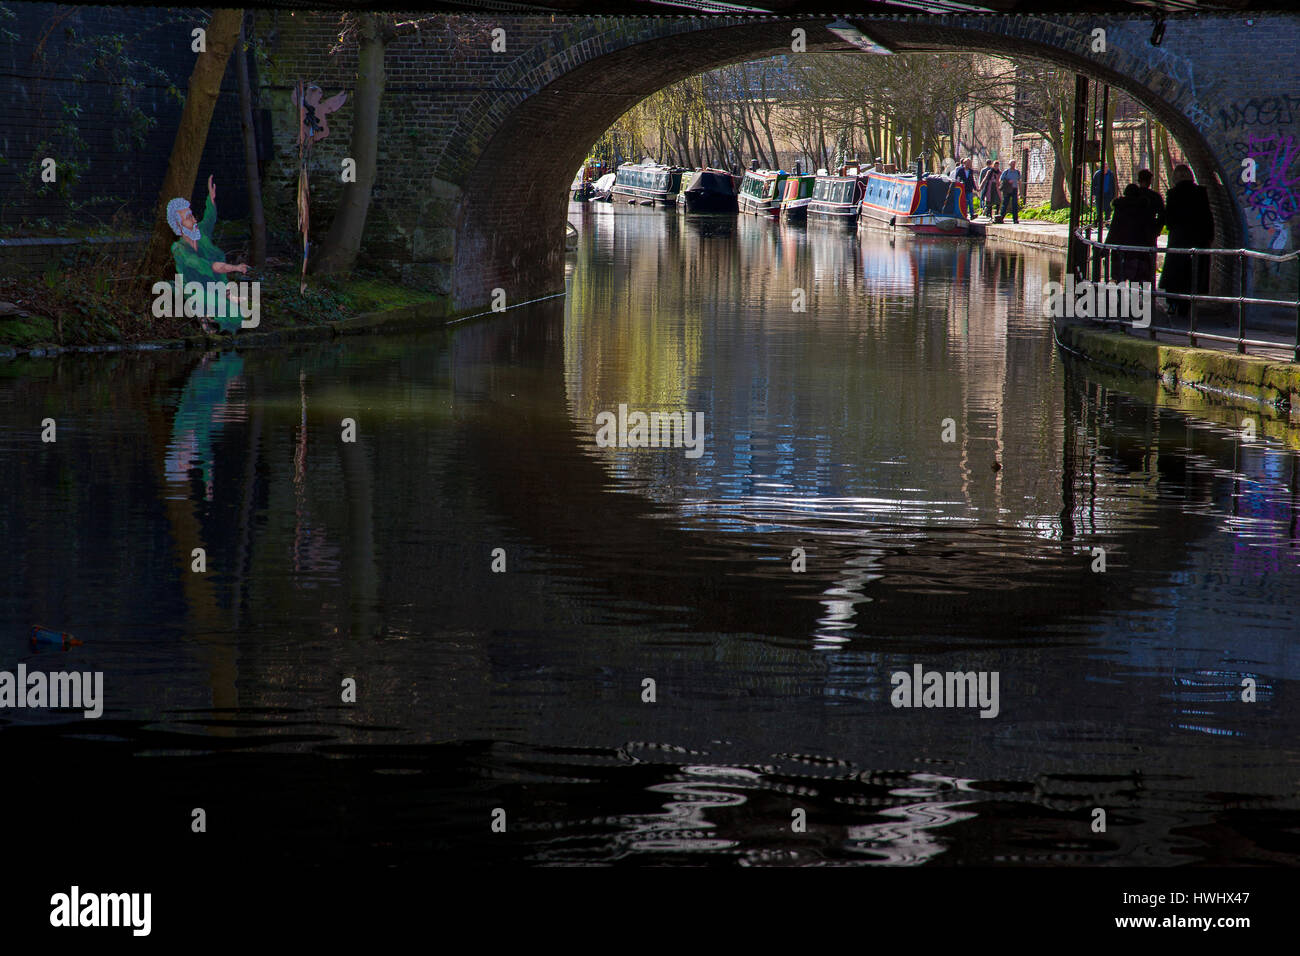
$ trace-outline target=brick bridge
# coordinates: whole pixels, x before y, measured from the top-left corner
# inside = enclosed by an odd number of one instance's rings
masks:
[[[666,84],[727,63],[790,52],[793,29],[805,28],[809,52],[851,50],[825,28],[831,17],[760,17],[756,18],[477,16],[461,23],[473,38],[452,51],[446,39],[406,37],[389,44],[379,163],[365,252],[409,281],[434,286],[449,296],[449,312],[485,308],[498,286],[512,303],[562,290],[566,190],[591,145],[624,111]],[[1161,47],[1150,45],[1151,20],[1137,15],[902,15],[850,17],[861,30],[897,52],[956,50],[1031,57],[1061,65],[1124,90],[1158,117],[1178,138],[1199,180],[1209,187],[1221,245],[1290,251],[1300,179],[1300,72],[1282,66],[1300,45],[1300,18],[1278,15],[1203,15],[1170,18]],[[326,55],[337,32],[337,14],[261,12],[256,30],[271,46],[270,66],[262,67],[263,103],[272,105],[276,162],[267,175],[272,207],[289,221],[296,154],[287,88],[297,79],[316,80],[328,95],[355,83],[355,54]],[[315,155],[320,170],[337,170],[346,151],[352,116],[346,105]],[[314,222],[326,223],[342,186],[336,177],[316,174]],[[1259,186],[1248,188],[1239,181],[1245,155],[1257,157]],[[506,52],[492,53],[490,30],[505,29]],[[1095,27],[1105,28],[1106,52],[1092,52]]]

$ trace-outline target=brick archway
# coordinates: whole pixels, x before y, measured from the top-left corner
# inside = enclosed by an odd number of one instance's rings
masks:
[[[460,59],[408,39],[391,47],[392,86],[384,104],[383,129],[430,128],[415,154],[389,160],[381,172],[371,226],[379,256],[409,279],[441,286],[455,311],[486,307],[497,287],[514,303],[562,289],[565,190],[591,144],[625,111],[666,84],[727,63],[790,52],[791,30],[805,28],[809,53],[852,49],[824,28],[833,17],[741,17],[501,17],[507,52],[475,51]],[[1200,182],[1208,185],[1222,245],[1295,249],[1291,219],[1300,191],[1300,74],[1275,69],[1278,52],[1300,46],[1300,18],[1280,15],[1170,17],[1161,47],[1150,46],[1151,22],[1147,17],[1052,15],[851,16],[863,31],[900,53],[957,50],[1051,61],[1122,89],[1158,117],[1178,138]],[[1242,157],[1257,154],[1275,180],[1268,190],[1247,189],[1239,180]],[[330,64],[333,85],[346,84],[349,63]],[[402,87],[403,81],[433,76],[439,81],[431,87]],[[1094,52],[1095,28],[1105,29],[1105,50]]]

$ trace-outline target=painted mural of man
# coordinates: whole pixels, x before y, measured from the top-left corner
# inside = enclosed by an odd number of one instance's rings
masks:
[[[217,247],[211,238],[217,219],[214,181],[211,175],[208,181],[208,198],[202,220],[196,222],[189,201],[179,197],[169,200],[166,211],[167,223],[179,238],[171,247],[177,273],[183,283],[201,282],[207,291],[201,321],[206,331],[215,327],[231,332],[239,328],[242,320],[238,304],[238,286],[226,275],[247,273],[248,265],[225,263],[225,253]],[[229,300],[224,304],[219,301],[222,295]]]

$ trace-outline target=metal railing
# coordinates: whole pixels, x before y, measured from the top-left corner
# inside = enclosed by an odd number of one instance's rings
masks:
[[[1091,228],[1082,227],[1075,232],[1074,238],[1092,249],[1092,280],[1110,279],[1111,252],[1134,252],[1153,259],[1157,255],[1188,255],[1191,259],[1190,288],[1197,289],[1202,256],[1237,256],[1236,280],[1238,296],[1224,296],[1199,293],[1174,293],[1156,289],[1152,269],[1152,295],[1161,299],[1189,302],[1188,328],[1182,329],[1156,326],[1153,321],[1146,329],[1152,341],[1161,333],[1187,337],[1190,347],[1196,347],[1199,339],[1236,344],[1238,354],[1245,354],[1247,346],[1276,349],[1289,348],[1292,353],[1291,361],[1300,363],[1300,269],[1297,270],[1298,285],[1296,300],[1251,297],[1246,295],[1247,273],[1247,260],[1254,259],[1278,264],[1300,259],[1300,249],[1281,256],[1248,249],[1178,248],[1108,244],[1090,238]],[[1288,308],[1295,312],[1295,333],[1293,343],[1246,338],[1245,309],[1247,305]],[[1226,336],[1197,330],[1199,303],[1222,303],[1236,306],[1237,336]],[[1122,319],[1097,318],[1093,321],[1125,323]]]

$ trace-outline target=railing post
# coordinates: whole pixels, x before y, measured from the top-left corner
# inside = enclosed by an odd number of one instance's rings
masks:
[[[1238,354],[1245,354],[1246,350],[1244,341],[1245,335],[1245,324],[1244,301],[1246,293],[1246,258],[1239,250],[1238,255],[1238,262],[1239,274],[1237,311],[1238,315],[1238,337],[1237,350]]]
[[[1296,313],[1296,343],[1293,352],[1293,362],[1300,362],[1300,257],[1297,260],[1297,290]]]
[[[1199,288],[1198,275],[1198,255],[1194,253],[1191,256],[1191,284],[1189,312],[1189,345],[1193,348],[1197,347],[1196,335],[1198,300],[1197,292]]]

